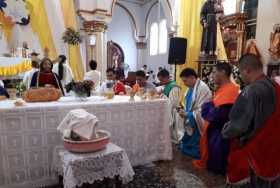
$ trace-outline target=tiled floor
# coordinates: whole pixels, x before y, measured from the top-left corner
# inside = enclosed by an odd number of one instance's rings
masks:
[[[225,183],[225,178],[221,176],[217,176],[203,170],[197,170],[193,168],[191,159],[183,155],[176,149],[174,149],[174,159],[168,162],[166,161],[158,162],[135,168],[135,176],[133,182],[122,186],[124,188],[223,188]],[[89,185],[83,187],[98,188],[109,188],[114,187],[112,182],[109,182],[109,185],[104,185],[104,183],[97,183],[99,184],[89,186]],[[55,188],[60,186],[55,186]]]

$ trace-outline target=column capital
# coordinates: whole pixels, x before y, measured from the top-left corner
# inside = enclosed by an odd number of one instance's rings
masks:
[[[136,42],[136,48],[139,49],[146,49],[147,47],[147,42]]]
[[[139,49],[146,49],[147,47],[147,40],[146,36],[137,36],[136,39],[136,48]]]
[[[83,24],[83,30],[86,30],[84,31],[90,34],[98,32],[105,32],[107,28],[107,23],[100,21],[84,21]]]

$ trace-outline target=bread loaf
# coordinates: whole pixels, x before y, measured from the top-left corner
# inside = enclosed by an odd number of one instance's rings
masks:
[[[27,102],[41,102],[56,101],[60,98],[61,94],[60,90],[56,89],[57,88],[43,87],[45,88],[30,89],[27,91],[23,93],[23,100]]]

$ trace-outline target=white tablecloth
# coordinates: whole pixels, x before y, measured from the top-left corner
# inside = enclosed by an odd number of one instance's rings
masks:
[[[55,148],[54,155],[54,171],[63,176],[63,180],[64,188],[74,188],[77,186],[81,186],[85,183],[93,184],[96,181],[102,181],[106,178],[114,179],[117,175],[124,184],[129,182],[133,180],[134,172],[127,156],[126,152],[121,148],[115,145],[116,144],[109,143],[105,149],[98,152],[93,153],[81,154],[76,154],[69,152],[64,149],[59,148]]]
[[[169,128],[170,118],[169,108],[167,100],[143,101],[137,100],[134,102],[129,102],[129,97],[116,96],[113,100],[105,100],[100,97],[91,97],[89,101],[83,102],[79,102],[72,98],[62,98],[59,102],[41,103],[29,103],[22,107],[14,107],[13,101],[0,101],[0,188],[16,186],[27,187],[37,187],[45,185],[53,184],[51,170],[51,165],[53,161],[53,148],[62,144],[61,135],[56,129],[60,122],[70,110],[82,108],[96,115],[99,120],[99,128],[107,130],[112,134],[111,141],[115,143],[126,151],[130,161],[133,166],[159,160],[168,160],[172,159],[172,153]]]

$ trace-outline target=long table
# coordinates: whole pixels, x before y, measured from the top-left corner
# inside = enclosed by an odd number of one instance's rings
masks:
[[[129,98],[125,96],[117,96],[112,100],[106,100],[101,97],[91,97],[88,101],[82,102],[70,97],[61,98],[58,102],[38,103],[28,103],[22,107],[15,107],[12,100],[0,101],[0,188],[13,187],[34,187],[47,186],[56,183],[53,177],[52,165],[54,148],[62,144],[62,135],[57,131],[57,127],[61,121],[70,110],[82,108],[95,115],[99,120],[98,128],[107,130],[111,132],[111,142],[112,142],[125,149],[132,165],[135,166],[158,160],[172,160],[172,152],[169,127],[170,120],[169,105],[167,100],[162,99],[150,101],[142,101],[138,99],[134,102],[129,102]]]

